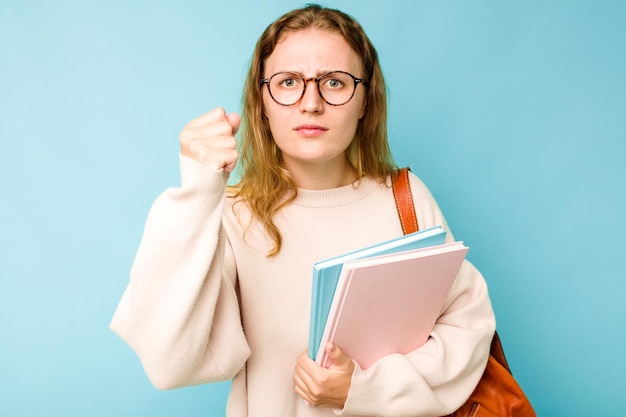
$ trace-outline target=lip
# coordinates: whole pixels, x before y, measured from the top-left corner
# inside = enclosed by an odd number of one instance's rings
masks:
[[[316,137],[322,134],[329,129],[321,126],[313,124],[304,124],[298,126],[293,129],[299,134],[304,137]]]

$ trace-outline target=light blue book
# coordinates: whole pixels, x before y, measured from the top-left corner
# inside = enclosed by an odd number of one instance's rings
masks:
[[[406,235],[361,249],[315,263],[313,267],[312,292],[310,320],[310,327],[308,353],[310,358],[315,360],[330,309],[342,266],[345,261],[359,259],[442,244],[445,242],[446,232],[440,225],[431,228]]]

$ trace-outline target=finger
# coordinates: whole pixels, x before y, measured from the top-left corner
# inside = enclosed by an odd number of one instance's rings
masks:
[[[235,169],[239,155],[237,151],[233,150],[227,154],[224,162],[223,169],[225,172],[229,173],[233,171]]]
[[[235,137],[227,135],[219,135],[207,136],[200,134],[189,133],[191,134],[185,136],[184,140],[181,141],[181,145],[189,149],[195,146],[205,146],[218,148],[237,149],[237,142]]]
[[[316,364],[309,358],[306,352],[303,352],[298,358],[296,363],[294,379],[297,385],[299,385],[302,390],[310,394],[312,392],[313,388],[317,386],[315,379],[315,377],[311,374],[314,373]],[[311,366],[312,363],[314,366]]]
[[[228,121],[224,120],[225,121],[218,121],[203,125],[191,127],[187,126],[180,132],[180,140],[183,145],[197,138],[206,138],[208,139],[214,136],[233,136],[233,129]]]
[[[302,390],[297,386],[295,386],[295,390],[294,388],[295,393],[303,399],[307,404],[307,405],[312,406],[314,405],[311,398],[310,398],[306,392]]]
[[[311,361],[305,351],[298,358],[296,364],[295,370],[296,376],[298,376],[302,382],[304,387],[310,388],[314,381],[311,375],[312,370],[310,366],[309,361]]]
[[[181,146],[190,146],[194,142],[202,142],[209,146],[218,146],[230,148],[237,148],[237,139],[231,135],[222,133],[208,134],[208,132],[203,129],[197,130],[193,130],[181,133],[180,142]],[[212,133],[217,132],[218,129],[210,129]]]
[[[295,385],[295,392],[302,398],[310,405],[315,406],[321,406],[325,404],[325,399],[319,396],[320,393],[316,393],[306,382],[297,375],[294,377]]]
[[[209,146],[199,140],[193,142],[185,155],[190,157],[203,164],[218,169],[224,169],[227,173],[233,170],[236,164],[238,157],[238,153],[236,149],[230,148]]]
[[[310,390],[308,386],[298,373],[297,372],[294,376],[294,381],[295,389],[296,393],[309,402],[311,402],[312,399],[310,395]]]
[[[236,150],[238,144],[233,136],[221,136],[205,137],[201,135],[185,135],[184,139],[181,136],[181,153],[186,156],[193,158],[201,162],[206,162],[201,159],[211,154],[210,153],[220,149],[231,150]]]
[[[224,109],[220,107],[218,107],[194,119],[187,123],[186,127],[195,127],[199,126],[218,121],[227,121],[226,113]]]
[[[218,149],[209,157],[204,160],[206,160],[205,165],[212,166],[217,169],[221,169],[227,172],[233,171],[236,165],[238,157],[238,152],[235,150]]]

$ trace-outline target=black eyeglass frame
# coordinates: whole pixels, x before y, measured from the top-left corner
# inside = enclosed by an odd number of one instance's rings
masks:
[[[301,100],[305,93],[309,82],[314,81],[316,82],[317,90],[319,95],[326,104],[333,106],[341,106],[346,104],[351,101],[356,91],[358,84],[363,84],[364,88],[368,86],[369,82],[361,78],[358,78],[351,74],[345,71],[336,70],[325,73],[318,77],[313,77],[306,79],[299,74],[288,71],[283,71],[273,74],[271,77],[262,79],[260,82],[261,87],[267,85],[270,96],[279,105],[287,107],[295,105]],[[354,87],[351,96],[345,101],[343,103],[337,104],[330,103],[322,94],[320,87],[320,81],[325,77],[334,73],[341,73],[350,76],[354,82]],[[292,104],[284,104],[278,101],[273,95],[269,84],[274,77],[281,74],[290,74],[298,78],[304,82],[304,87],[301,96],[296,99]]]

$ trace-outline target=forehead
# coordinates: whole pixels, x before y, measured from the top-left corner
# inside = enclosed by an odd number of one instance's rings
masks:
[[[286,34],[277,44],[273,52],[265,61],[265,76],[281,71],[289,71],[298,72],[308,76],[315,76],[333,70],[341,70],[349,72],[357,76],[361,76],[361,59],[340,34],[318,29],[307,29]]]

